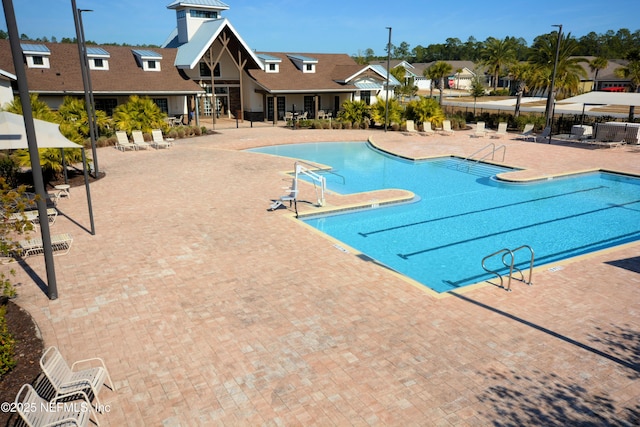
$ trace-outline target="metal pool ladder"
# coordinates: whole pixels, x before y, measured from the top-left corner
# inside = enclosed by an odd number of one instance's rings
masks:
[[[521,281],[530,286],[532,285],[532,274],[535,256],[533,249],[528,245],[523,245],[512,250],[505,248],[486,256],[482,260],[482,268],[489,273],[496,275],[500,280],[500,287],[504,288],[503,276],[499,273],[486,267],[485,262],[491,258],[498,255],[502,255],[501,260],[504,266],[509,268],[508,282],[506,290],[510,292],[511,290],[511,282],[514,270],[520,274],[520,279],[515,279]],[[526,281],[524,274],[519,268],[515,266],[515,253],[523,249],[528,249],[531,255],[529,269],[528,278]],[[509,254],[512,259],[508,263],[506,259]]]
[[[492,161],[495,159],[495,152],[502,150],[502,161],[503,163],[505,158],[506,152],[506,145],[501,145],[496,147],[494,143],[491,143],[473,153],[469,156],[464,159],[458,164],[457,169],[458,169],[463,165],[467,165],[467,172],[470,171],[471,167],[486,159],[490,156]],[[481,157],[475,158],[476,155],[480,155],[482,152],[487,151],[487,148],[491,150],[485,154]]]

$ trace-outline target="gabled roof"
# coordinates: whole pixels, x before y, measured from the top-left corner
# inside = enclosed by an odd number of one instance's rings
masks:
[[[351,82],[361,77],[366,74],[369,70],[376,74],[385,82],[387,77],[387,72],[386,68],[379,64],[371,64],[365,67],[359,66],[357,71],[353,74],[348,76],[344,81],[346,83]],[[389,73],[389,86],[401,86],[401,84],[393,75]],[[361,89],[363,87],[358,87]]]
[[[121,46],[99,46],[109,54],[110,70],[91,70],[91,77],[94,94],[121,94],[125,95],[136,94],[144,95],[163,94],[194,94],[204,92],[196,82],[183,78],[178,70],[172,66],[178,49],[167,49],[153,48],[161,56],[163,65],[159,71],[151,72],[144,71],[137,63],[131,47]],[[26,69],[29,91],[44,94],[84,94],[77,44],[66,43],[45,43],[45,47],[50,51],[50,68]],[[8,40],[0,40],[0,68],[9,73],[15,73],[10,46]]]
[[[229,48],[232,52],[241,49],[253,60],[253,64],[246,64],[252,68],[263,68],[262,62],[238,34],[229,21],[225,19],[210,20],[203,23],[188,43],[179,46],[174,65],[179,68],[188,69],[194,69],[211,44],[224,32],[230,37],[230,44]]]
[[[270,53],[259,53],[260,56],[268,55],[271,59],[277,58],[281,60],[278,73],[268,73],[263,70],[252,69],[248,71],[249,75],[261,86],[270,93],[349,92],[356,90],[355,85],[348,83],[344,83],[348,77],[363,69],[363,65],[359,65],[347,54],[320,54],[298,53]],[[296,67],[292,57],[304,57],[317,60],[314,73],[304,73]]]

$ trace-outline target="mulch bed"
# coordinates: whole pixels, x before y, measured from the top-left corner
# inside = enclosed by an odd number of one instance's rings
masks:
[[[43,341],[29,313],[24,310],[11,301],[6,304],[7,309],[6,316],[8,328],[16,342],[14,355],[17,363],[14,369],[0,378],[0,403],[7,402],[13,402],[21,386],[26,383],[33,383],[40,374],[39,360],[43,352],[44,346]],[[0,426],[12,425],[19,417],[17,413],[0,411]]]

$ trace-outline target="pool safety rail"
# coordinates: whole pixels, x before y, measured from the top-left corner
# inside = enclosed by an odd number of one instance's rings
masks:
[[[495,143],[491,143],[473,153],[469,156],[464,159],[458,164],[457,168],[458,170],[462,167],[466,166],[467,173],[475,165],[479,163],[484,160],[488,160],[490,155],[492,162],[495,158],[495,153],[498,151],[502,151],[502,157],[501,162],[505,162],[504,161],[506,154],[506,145],[501,145],[496,147]],[[483,155],[480,157],[481,153]]]
[[[306,166],[310,166],[317,170],[319,170],[315,166],[305,162],[297,161],[295,164],[295,178],[296,182],[301,174],[309,177],[312,181],[316,190],[317,202],[319,206],[324,206],[325,202],[326,178],[323,176],[306,167]],[[318,186],[320,187],[318,193]]]
[[[514,269],[521,277],[515,279],[525,283],[530,286],[532,285],[532,275],[535,257],[533,249],[527,245],[524,245],[512,250],[505,248],[488,255],[482,259],[482,268],[489,273],[496,275],[500,280],[500,287],[506,289],[509,293],[511,290],[511,281],[513,277]],[[499,273],[486,267],[486,261],[498,255],[501,255],[502,264],[509,269],[508,280],[507,288],[504,287],[503,276]],[[523,273],[519,268],[515,266],[515,253],[521,250],[527,250],[530,252],[531,256],[529,263],[529,269],[528,278],[526,281]],[[510,255],[510,261],[506,260]]]

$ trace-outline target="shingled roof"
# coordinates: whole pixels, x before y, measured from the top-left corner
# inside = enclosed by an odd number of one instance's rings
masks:
[[[177,49],[169,48],[142,48],[119,46],[99,46],[109,54],[109,70],[91,70],[92,87],[95,94],[136,94],[143,95],[166,94],[192,94],[201,93],[202,89],[196,82],[184,77],[174,65]],[[43,43],[50,51],[50,68],[26,68],[26,74],[29,91],[44,94],[79,94],[84,93],[77,45],[64,43]],[[137,49],[150,50],[162,55],[160,71],[145,71],[139,66],[133,51]],[[0,69],[15,74],[10,47],[8,40],[0,40]]]
[[[351,92],[357,89],[353,84],[344,84],[340,83],[363,69],[363,65],[358,65],[349,55],[341,54],[295,53],[283,53],[263,52],[258,54],[277,58],[281,60],[278,73],[270,73],[255,69],[247,71],[257,83],[271,93],[289,93],[338,92]],[[298,69],[291,58],[292,56],[309,58],[317,60],[314,73],[306,73]]]

